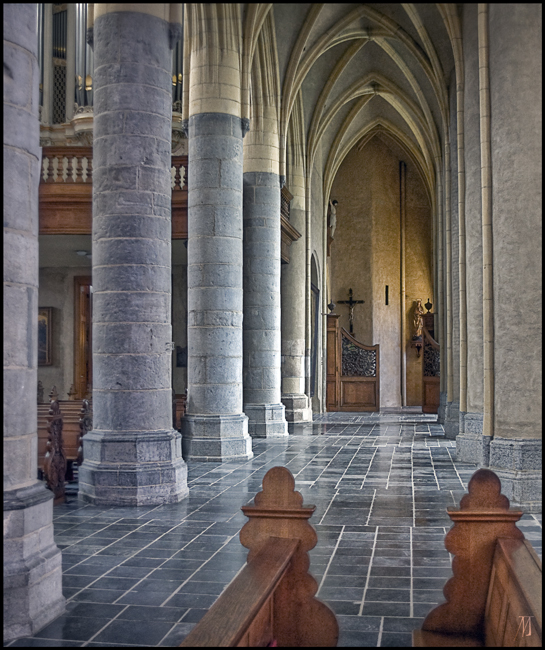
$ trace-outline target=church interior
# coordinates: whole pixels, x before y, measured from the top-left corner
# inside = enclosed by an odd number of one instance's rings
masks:
[[[494,577],[502,561],[515,568],[510,585],[524,575],[526,603],[517,618],[534,621],[524,643],[541,646],[541,546],[541,176],[541,4],[56,4],[4,4],[4,646],[217,646],[318,645],[411,647],[469,634],[476,644],[511,645],[510,586],[496,617]],[[214,630],[235,617],[237,593],[254,613],[228,643]],[[258,608],[256,594],[265,588],[250,571],[273,564],[278,555],[277,575]],[[460,539],[490,539],[480,552]]]

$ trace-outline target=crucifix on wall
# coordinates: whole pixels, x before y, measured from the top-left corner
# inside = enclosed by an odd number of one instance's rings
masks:
[[[351,287],[349,290],[349,300],[338,300],[337,303],[340,304],[347,304],[349,308],[349,320],[350,334],[353,334],[353,318],[354,306],[357,304],[362,304],[366,301],[362,300],[353,300],[353,292]]]

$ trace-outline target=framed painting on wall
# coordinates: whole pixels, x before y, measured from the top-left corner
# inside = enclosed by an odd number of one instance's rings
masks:
[[[52,365],[52,352],[51,348],[52,332],[52,307],[39,307],[38,320],[38,366],[43,366]]]

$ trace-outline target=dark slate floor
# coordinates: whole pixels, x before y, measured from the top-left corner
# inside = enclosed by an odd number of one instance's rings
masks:
[[[130,508],[102,508],[79,504],[75,496],[54,509],[55,538],[63,553],[63,590],[68,602],[66,612],[34,636],[11,643],[14,647],[52,646],[56,647],[177,646],[244,564],[247,551],[241,546],[237,536],[246,519],[239,509],[260,490],[262,478],[268,469],[279,464],[288,467],[296,478],[296,486],[307,502],[318,507],[311,521],[318,531],[318,545],[311,553],[311,570],[319,585],[318,596],[335,609],[340,625],[339,646],[411,646],[411,631],[419,626],[427,612],[443,599],[442,588],[450,573],[450,557],[442,542],[450,524],[445,508],[458,503],[476,466],[455,462],[455,442],[446,440],[435,416],[418,415],[410,409],[400,412],[364,414],[335,413],[317,416],[312,426],[301,427],[285,441],[254,440],[254,459],[243,462],[189,464],[190,496],[181,503],[167,506]],[[541,556],[541,515],[525,515],[518,524]]]

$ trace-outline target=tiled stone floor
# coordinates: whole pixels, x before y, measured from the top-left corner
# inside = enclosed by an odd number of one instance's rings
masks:
[[[287,440],[254,440],[254,459],[243,462],[189,464],[190,496],[181,503],[167,506],[130,508],[102,508],[80,504],[75,497],[54,509],[55,539],[63,551],[63,590],[68,602],[66,612],[34,636],[8,644],[14,647],[52,646],[56,647],[177,646],[244,564],[247,551],[240,545],[238,534],[246,519],[240,510],[261,488],[261,480],[268,469],[279,464],[288,467],[296,478],[296,486],[307,502],[318,507],[311,521],[318,531],[318,545],[311,553],[311,570],[319,585],[318,596],[335,609],[340,625],[339,646],[411,646],[411,631],[419,626],[429,610],[442,600],[442,586],[451,574],[450,557],[442,542],[450,524],[445,507],[458,504],[476,467],[455,461],[455,441],[445,440],[442,426],[436,423],[436,416],[418,414],[409,409],[401,413],[346,414],[336,413],[316,416],[313,426],[294,428],[306,435],[291,434]],[[518,524],[541,556],[541,515],[525,515]]]

